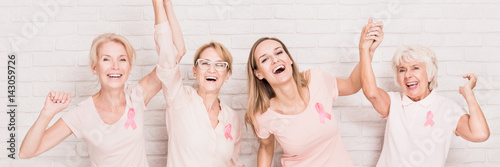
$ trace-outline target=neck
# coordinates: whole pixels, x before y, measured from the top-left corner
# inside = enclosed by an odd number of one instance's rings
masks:
[[[291,81],[285,84],[279,85],[272,85],[272,87],[274,91],[276,96],[274,97],[277,102],[286,106],[293,106],[298,104],[302,104],[305,102],[304,101],[300,96],[299,92],[297,90],[297,85],[295,82]]]
[[[111,109],[120,107],[121,106],[126,105],[125,93],[124,93],[123,89],[114,89],[112,90],[104,88],[101,88],[97,94],[93,95],[94,100],[100,104],[106,104],[106,106],[109,106],[105,108],[111,108]]]
[[[431,92],[428,88],[427,90],[422,96],[414,97],[413,98],[408,96],[408,99],[409,97],[412,101],[417,102],[426,98]]]
[[[212,93],[206,92],[199,90],[197,92],[199,96],[203,99],[203,102],[208,112],[212,111],[213,109],[221,107],[220,106],[220,105],[218,97],[218,93]]]

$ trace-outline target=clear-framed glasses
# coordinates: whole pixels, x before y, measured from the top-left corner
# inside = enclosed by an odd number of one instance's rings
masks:
[[[205,70],[209,69],[212,65],[213,63],[215,70],[219,71],[223,71],[227,69],[228,67],[228,62],[221,61],[219,62],[211,62],[210,60],[202,59],[197,59],[196,63],[201,69]]]

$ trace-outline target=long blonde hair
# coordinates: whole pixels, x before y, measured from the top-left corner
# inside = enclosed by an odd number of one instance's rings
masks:
[[[128,59],[129,59],[129,65],[132,66],[134,59],[135,61],[136,53],[134,49],[128,40],[123,36],[113,33],[106,33],[100,35],[93,40],[92,43],[89,56],[90,60],[90,67],[93,68],[97,65],[99,57],[98,58],[99,53],[98,52],[101,46],[105,43],[111,41],[119,43],[123,45],[126,51]]]
[[[247,63],[248,85],[248,104],[247,111],[245,115],[245,120],[246,124],[250,124],[255,134],[258,129],[258,124],[256,121],[256,115],[258,112],[263,113],[270,107],[270,99],[276,96],[276,95],[273,89],[266,79],[259,80],[255,75],[254,71],[258,69],[257,62],[255,59],[255,51],[258,45],[262,42],[268,40],[273,40],[279,42],[284,50],[292,61],[292,75],[294,80],[297,85],[297,90],[301,98],[305,102],[304,92],[302,91],[302,87],[307,86],[308,82],[307,80],[299,70],[290,53],[284,43],[276,38],[264,37],[257,40],[252,47],[249,55]]]

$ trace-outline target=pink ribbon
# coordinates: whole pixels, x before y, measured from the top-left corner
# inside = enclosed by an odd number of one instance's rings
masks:
[[[325,119],[324,119],[325,117],[329,119],[330,121],[331,119],[331,115],[329,113],[325,112],[322,104],[318,103],[317,102],[315,106],[317,111],[318,112],[320,117],[320,121],[321,123],[325,123]]]
[[[125,126],[125,127],[127,130],[130,125],[133,129],[134,131],[136,128],[136,124],[134,120],[135,114],[135,112],[133,108],[130,108],[127,114],[127,120],[124,126]]]
[[[433,115],[431,111],[428,111],[427,114],[426,120],[427,119],[425,123],[424,122],[424,127],[428,125],[430,125],[432,127],[434,125],[434,121],[431,119],[433,119]]]
[[[224,130],[225,132],[225,138],[230,140],[234,140],[233,139],[230,133],[231,133],[231,124],[227,124],[229,125],[226,125]]]

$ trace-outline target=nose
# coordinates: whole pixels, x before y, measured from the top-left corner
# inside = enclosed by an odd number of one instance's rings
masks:
[[[210,66],[208,70],[210,72],[215,72],[216,71],[215,68],[215,64],[213,63],[211,64],[210,65]]]
[[[412,77],[412,73],[410,71],[406,71],[405,74],[405,78],[411,78]]]
[[[279,59],[277,57],[273,56],[271,56],[271,57],[273,64],[277,62]]]
[[[112,65],[112,69],[119,69],[119,65],[117,61],[113,61]]]

